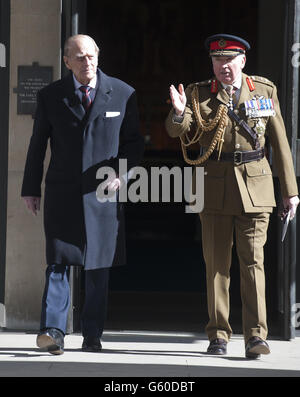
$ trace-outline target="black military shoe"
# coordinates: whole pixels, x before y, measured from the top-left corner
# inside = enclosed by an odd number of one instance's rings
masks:
[[[100,340],[100,338],[96,337],[84,337],[84,339],[82,345],[82,351],[87,352],[99,352],[102,350],[102,346]]]
[[[260,337],[254,336],[249,339],[246,345],[245,352],[245,356],[250,359],[255,359],[259,358],[261,354],[268,354],[270,353],[270,349],[266,341],[262,340]]]
[[[211,341],[209,346],[207,350],[207,353],[215,355],[223,355],[227,354],[227,341],[221,338],[218,338]]]
[[[64,336],[63,332],[55,328],[50,328],[43,330],[38,334],[36,342],[38,347],[43,351],[47,351],[52,354],[55,355],[60,355],[64,353]]]

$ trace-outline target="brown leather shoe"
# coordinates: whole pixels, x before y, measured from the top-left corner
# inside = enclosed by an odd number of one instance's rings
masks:
[[[268,354],[270,353],[270,349],[266,341],[265,341],[259,337],[255,336],[249,339],[246,345],[245,352],[246,357],[250,359],[255,359],[259,358],[261,354]]]
[[[42,351],[47,351],[52,354],[55,355],[60,355],[64,353],[64,335],[60,330],[53,328],[47,328],[49,329],[42,330],[38,335],[36,341],[37,345],[41,350]]]
[[[210,344],[207,350],[207,353],[215,355],[223,355],[227,354],[227,341],[221,338],[217,338],[211,341],[210,340]]]

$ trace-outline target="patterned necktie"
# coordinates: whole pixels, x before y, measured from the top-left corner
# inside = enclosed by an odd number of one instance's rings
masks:
[[[88,86],[82,86],[79,88],[82,93],[83,93],[82,98],[82,104],[86,112],[88,110],[92,102],[90,95],[90,87]]]
[[[227,106],[228,106],[230,110],[233,110],[234,104],[235,102],[236,104],[235,92],[237,91],[236,87],[232,86],[233,85],[228,85],[226,88],[226,90],[229,96],[229,102]]]

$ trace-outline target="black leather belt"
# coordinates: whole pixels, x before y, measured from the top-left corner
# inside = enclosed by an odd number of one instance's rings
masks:
[[[236,165],[238,165],[262,159],[263,158],[265,154],[264,152],[264,148],[260,148],[260,149],[252,151],[238,151],[226,153],[222,151],[219,159],[219,154],[217,151],[213,151],[209,159],[213,160],[217,160],[224,161],[228,161],[232,162]]]

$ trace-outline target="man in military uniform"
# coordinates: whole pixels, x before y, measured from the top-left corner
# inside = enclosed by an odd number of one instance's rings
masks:
[[[207,352],[213,354],[226,354],[228,342],[232,332],[229,322],[229,290],[231,257],[234,233],[240,266],[242,309],[246,357],[255,358],[270,352],[267,342],[267,329],[265,295],[264,256],[263,249],[266,239],[270,213],[276,205],[275,201],[272,174],[266,155],[265,140],[267,135],[273,150],[273,157],[280,181],[283,204],[291,219],[295,216],[296,209],[299,202],[297,186],[291,154],[281,113],[275,85],[267,79],[256,76],[248,76],[242,72],[246,61],[246,50],[251,49],[248,42],[236,36],[222,34],[209,37],[205,43],[212,60],[214,76],[211,80],[189,85],[185,92],[182,83],[177,89],[172,85],[169,90],[173,108],[166,119],[166,128],[170,137],[180,137],[184,156],[188,163],[204,166],[205,176],[204,189],[204,209],[201,215],[203,252],[206,264],[207,292],[209,319],[206,330],[210,343]],[[189,160],[187,153],[188,146],[193,142],[199,142],[205,154],[197,160]]]

